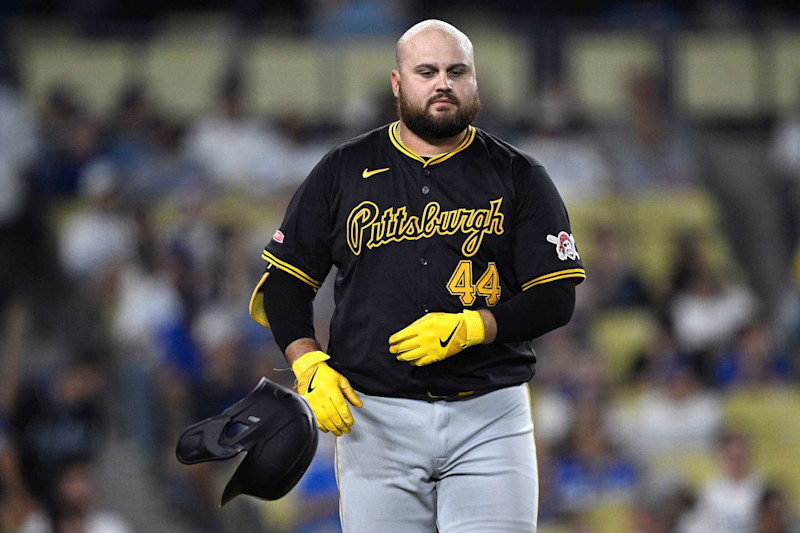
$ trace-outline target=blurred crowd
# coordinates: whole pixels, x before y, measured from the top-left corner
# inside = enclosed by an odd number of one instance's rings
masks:
[[[246,111],[247,78],[235,68],[220,74],[213,110],[184,122],[167,115],[140,84],[126,87],[109,117],[91,116],[81,96],[66,86],[53,86],[42,109],[31,108],[8,62],[0,81],[0,531],[27,533],[339,531],[332,440],[324,434],[316,459],[298,487],[283,501],[266,505],[244,497],[219,511],[219,498],[232,464],[179,465],[173,456],[177,437],[187,425],[217,413],[248,393],[262,375],[291,387],[293,379],[269,332],[248,318],[249,296],[264,267],[259,255],[295,188],[326,150],[349,136],[393,120],[393,102],[381,100],[361,123],[307,124],[291,120],[276,122]],[[799,275],[786,276],[784,297],[775,303],[760,293],[751,273],[737,267],[735,257],[721,264],[709,255],[703,235],[688,232],[669,236],[670,257],[661,283],[643,274],[630,253],[639,245],[614,209],[609,218],[575,235],[587,269],[572,324],[533,342],[539,359],[532,389],[541,482],[540,521],[543,531],[602,531],[667,532],[798,532],[799,474],[761,462],[765,444],[746,408],[780,392],[784,416],[769,428],[789,435],[768,437],[793,460],[800,445],[797,371],[800,344]],[[593,124],[578,115],[564,87],[553,82],[540,90],[533,121],[511,120],[493,113],[488,102],[477,124],[501,135],[544,163],[569,206],[632,206],[643,196],[703,192],[708,169],[699,130],[665,111],[656,79],[639,75],[630,80],[629,111],[624,119]],[[772,124],[763,144],[769,163],[764,169],[780,192],[782,235],[763,235],[762,246],[794,251],[800,234],[796,210],[800,180],[800,119],[790,117]],[[323,342],[332,307],[329,283],[317,297],[318,334]],[[629,348],[599,342],[604,325],[613,342],[643,332]],[[721,239],[735,238],[716,228]]]

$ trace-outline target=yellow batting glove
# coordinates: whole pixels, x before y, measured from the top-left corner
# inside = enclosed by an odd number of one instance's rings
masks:
[[[422,366],[443,360],[471,346],[482,343],[485,335],[483,321],[478,311],[465,310],[461,313],[447,313],[437,312],[427,314],[410,325],[389,337],[390,353],[397,354],[397,360],[408,362],[416,366]]]
[[[297,378],[296,388],[301,395],[307,399],[315,415],[318,427],[323,431],[332,431],[337,437],[349,432],[354,421],[345,398],[352,404],[360,408],[363,404],[351,386],[348,380],[325,363],[331,357],[320,351],[312,351],[303,355],[292,364],[292,369]]]

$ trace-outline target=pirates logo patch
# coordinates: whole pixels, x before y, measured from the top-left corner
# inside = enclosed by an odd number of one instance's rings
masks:
[[[578,251],[577,251],[573,235],[563,231],[561,231],[557,236],[551,235],[547,235],[546,240],[556,246],[556,251],[559,259],[563,261],[570,259],[574,260],[580,258]]]

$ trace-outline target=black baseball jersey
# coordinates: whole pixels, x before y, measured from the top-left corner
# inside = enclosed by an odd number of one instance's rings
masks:
[[[492,307],[537,284],[568,278],[580,283],[586,276],[571,231],[567,212],[553,183],[540,163],[498,138],[470,125],[462,143],[454,151],[426,159],[406,148],[397,135],[397,122],[367,133],[334,148],[316,166],[291,200],[284,221],[262,253],[269,266],[254,292],[250,307],[253,319],[268,327],[260,288],[272,268],[280,269],[319,289],[333,264],[339,269],[335,279],[335,310],[330,324],[329,363],[363,393],[386,396],[429,395],[440,396],[492,389],[526,382],[533,376],[535,357],[529,343],[477,345],[443,361],[420,367],[399,361],[389,352],[388,337],[429,312],[449,312]]]

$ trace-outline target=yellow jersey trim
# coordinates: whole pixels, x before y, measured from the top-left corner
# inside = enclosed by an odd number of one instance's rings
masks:
[[[267,318],[264,305],[262,287],[270,272],[265,272],[252,293],[249,304],[249,312],[254,321],[260,325],[272,329]]]
[[[311,286],[317,291],[322,286],[322,282],[316,280],[298,268],[279,259],[265,250],[262,254],[262,259],[282,270],[296,277]]]
[[[389,137],[394,146],[402,153],[411,158],[423,163],[423,167],[425,167],[443,162],[468,147],[474,140],[476,133],[476,129],[472,126],[468,126],[466,135],[458,147],[452,151],[436,155],[426,160],[426,159],[407,148],[400,139],[397,133],[397,129],[399,125],[399,120],[390,125],[389,130]]]
[[[522,291],[526,290],[536,285],[568,278],[579,278],[575,285],[582,283],[586,277],[585,270],[580,268],[570,269],[555,272],[538,277],[522,284]]]

